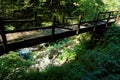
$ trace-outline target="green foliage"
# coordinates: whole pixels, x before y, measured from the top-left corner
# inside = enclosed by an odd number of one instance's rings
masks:
[[[101,79],[105,79],[106,80],[111,78],[112,79],[119,80],[120,78],[117,76],[120,74],[118,74],[120,66],[119,60],[120,62],[119,54],[120,56],[119,52],[120,54],[120,47],[119,42],[117,38],[119,38],[119,28],[117,27],[110,27],[106,32],[104,37],[103,38],[103,42],[101,42],[99,46],[97,46],[94,50],[90,50],[86,51],[84,55],[80,55],[82,56],[79,58],[81,64],[85,66],[84,67],[87,69],[88,73],[87,76],[91,76],[95,78],[97,78],[101,80]],[[113,37],[114,35],[114,39]]]
[[[72,43],[72,38],[70,36],[69,38],[65,38],[61,40],[55,41],[57,42],[50,43],[49,46],[53,46],[53,47],[58,49],[61,48],[66,45],[70,43],[71,41]]]
[[[81,36],[77,37],[77,40],[81,42],[77,44],[77,45],[70,49],[66,48],[63,49],[63,53],[58,57],[59,61],[67,60],[67,63],[60,66],[54,66],[52,65],[47,67],[44,71],[40,72],[27,68],[31,65],[31,61],[26,61],[22,59],[18,56],[16,52],[11,52],[7,55],[4,55],[0,57],[0,79],[3,80],[24,80],[22,79],[29,80],[79,80],[120,80],[120,73],[119,75],[120,69],[120,32],[120,28],[113,25],[113,26],[108,28],[102,40],[99,44],[100,45],[94,44],[89,42],[90,38],[90,35]],[[61,0],[46,0],[47,2],[42,6],[39,4],[41,0],[35,0],[37,1],[29,0],[10,0],[6,1],[4,0],[0,0],[1,4],[0,9],[1,16],[5,18],[11,16],[9,17],[16,18],[24,18],[20,15],[26,14],[28,15],[29,11],[37,11],[38,8],[38,13],[43,16],[40,16],[41,19],[44,20],[52,21],[53,16],[57,16],[59,22],[62,22],[62,15],[64,14],[68,16],[77,16],[82,12],[86,12],[85,15],[85,20],[90,20],[94,19],[95,15],[95,13],[99,11],[110,10],[118,10],[119,6],[119,0],[115,0],[111,2],[111,0],[67,0],[69,1]],[[59,41],[55,44],[49,44],[55,47],[57,49],[65,47],[65,44],[72,42],[70,37],[69,39],[65,39],[61,41]],[[6,30],[14,30],[14,27],[10,26],[6,26]],[[10,14],[12,14],[17,11],[19,12],[14,16]],[[91,50],[90,46],[94,46],[95,45],[94,49],[92,48]],[[6,5],[6,4],[10,4],[11,5]],[[22,14],[18,13],[22,12]],[[33,19],[33,14],[32,17]]]
[[[45,75],[49,75],[49,78],[46,77],[45,79],[47,80],[52,79],[57,80],[58,75],[61,76],[60,80],[107,80],[111,79],[114,80],[118,80],[120,79],[119,75],[120,67],[120,49],[119,40],[118,42],[116,38],[119,38],[119,29],[116,27],[110,27],[106,32],[105,36],[103,37],[103,41],[97,47],[92,50],[87,47],[80,48],[81,47],[80,45],[82,44],[78,44],[74,49],[74,52],[67,49],[60,58],[66,58],[66,56],[70,56],[67,58],[73,60],[71,61],[66,64],[56,68],[55,66],[50,67],[44,72],[46,72]],[[75,59],[73,59],[69,58],[74,54],[70,54],[73,53],[77,56]],[[103,46],[103,44],[105,44],[108,39],[109,36],[110,41],[107,42],[106,46]],[[117,35],[112,40],[110,38],[115,35]],[[111,33],[111,31],[114,34],[113,36]],[[51,74],[55,74],[56,76],[51,75]],[[86,42],[83,43],[87,43],[87,40]],[[114,42],[111,41],[113,41],[114,39]],[[85,48],[85,50],[83,49]],[[63,75],[64,73],[64,77]]]
[[[58,22],[58,23],[62,24],[63,19],[63,15],[67,16],[68,17],[72,16],[73,17],[77,17],[74,21],[75,21],[82,12],[85,12],[84,19],[85,20],[91,20],[95,19],[96,14],[98,11],[113,10],[118,10],[120,5],[118,0],[115,0],[111,2],[110,0],[67,0],[69,1],[63,0],[13,0],[15,1],[11,0],[4,1],[6,0],[1,0],[0,3],[0,17],[3,17],[5,19],[33,19],[34,17],[34,12],[37,12],[38,14],[38,19],[37,17],[38,23],[37,23],[41,28],[41,23],[44,22],[52,22],[54,16],[57,16]],[[34,24],[29,24],[29,23],[21,25],[21,22],[20,25],[15,23],[11,25],[17,29],[20,28],[20,29],[26,27],[28,28],[32,26],[33,28]],[[16,26],[21,26],[19,27],[15,27],[14,24],[17,24]],[[23,26],[25,27],[20,27]],[[71,21],[70,23],[72,23]],[[9,29],[8,27],[7,29]],[[43,3],[44,2],[46,3]],[[45,25],[46,27],[46,24]]]
[[[58,59],[59,59],[59,61],[67,60],[68,61],[75,60],[76,53],[72,50],[68,49],[64,49],[66,50],[63,50],[62,56],[61,54]]]
[[[120,47],[119,40],[120,34],[119,32],[120,28],[118,27],[111,27],[107,29],[105,34],[101,42],[93,49],[89,49],[88,42],[90,46],[89,40],[91,39],[87,36],[79,37],[76,39],[83,38],[79,40],[82,41],[78,44],[72,49],[64,49],[63,54],[59,56],[59,59],[62,60],[66,59],[68,60],[67,63],[60,66],[57,66],[49,65],[44,71],[40,72],[36,71],[38,70],[32,70],[28,68],[26,68],[30,65],[29,61],[25,61],[20,59],[15,52],[11,52],[10,54],[6,55],[0,57],[0,65],[1,63],[0,70],[0,76],[2,80],[23,80],[21,79],[30,80],[34,80],[36,77],[36,80],[111,80],[118,80],[120,79],[119,75],[120,76],[119,72],[120,70]],[[61,42],[64,43],[64,42],[65,41]]]
[[[11,25],[6,25],[5,28],[6,30],[4,31],[8,31],[15,30],[15,29],[16,28]]]
[[[110,28],[106,31],[106,33],[103,39],[103,40],[106,46],[109,42],[110,43],[118,44],[120,41],[119,37],[120,35],[119,31],[120,29],[119,27],[114,27],[117,25],[112,25],[112,27],[108,27]]]
[[[72,47],[68,49],[69,48],[65,48],[63,51],[62,55],[61,55],[57,58],[59,58],[59,61],[66,60],[68,61],[75,60],[75,58],[78,58],[78,54],[80,56],[83,52],[84,54],[84,50],[85,52],[87,48],[88,50],[89,45],[88,44],[90,39],[90,35],[88,33],[84,33],[82,34],[81,34],[77,36],[76,35],[76,40],[80,41],[78,42],[80,43],[75,43],[74,41],[74,44],[76,44],[72,49]],[[73,45],[68,45],[71,46]]]
[[[111,2],[111,0],[103,0],[104,6],[106,10],[118,10],[120,5],[120,1],[119,0],[115,0]]]
[[[25,61],[20,58],[17,54],[16,52],[11,52],[7,55],[4,55],[0,57],[0,79],[3,80],[13,80],[14,78],[14,80],[18,78],[18,80],[19,80],[19,77],[22,77],[23,73],[24,74],[23,70],[24,72],[27,68],[28,67],[30,66],[31,62],[29,61]]]

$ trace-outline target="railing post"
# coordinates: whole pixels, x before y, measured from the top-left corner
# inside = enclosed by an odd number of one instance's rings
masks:
[[[110,12],[109,11],[107,20],[105,26],[106,27],[107,27],[109,22],[110,18],[112,12]]]
[[[65,22],[64,17],[65,19],[65,14],[63,12],[62,17],[62,22],[63,26]]]
[[[78,27],[76,33],[77,34],[79,34],[80,27],[83,15],[84,14],[80,14],[79,16],[79,20]]]
[[[119,11],[116,11],[115,18],[115,22],[118,23],[119,17]]]
[[[99,21],[100,20],[102,20],[98,18],[101,18],[101,15],[105,16],[103,15],[105,14],[101,12],[97,12],[96,15],[95,22],[92,34],[91,39],[93,42],[93,44],[97,44],[95,43],[98,42],[101,38],[103,34],[104,30],[103,32],[104,29],[104,26],[98,27],[96,27],[100,25],[98,25]],[[104,18],[105,17],[103,17],[103,18]]]
[[[95,17],[95,21],[92,33],[91,39],[94,40],[95,40],[96,35],[97,31],[97,24],[99,19],[100,13],[101,12],[97,12]]]
[[[100,12],[97,12],[95,19],[95,24],[93,29],[93,33],[95,31],[97,26],[98,20],[99,20]]]
[[[56,15],[53,19],[52,31],[52,41],[54,41],[55,30],[56,22]]]
[[[7,41],[4,28],[4,23],[2,18],[0,18],[0,32],[2,39],[4,51],[6,53],[8,53],[7,45]]]

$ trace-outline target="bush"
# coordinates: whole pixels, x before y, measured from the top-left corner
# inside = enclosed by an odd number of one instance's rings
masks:
[[[56,66],[50,65],[44,70],[45,71],[39,72],[35,70],[31,70],[27,67],[31,64],[27,62],[29,61],[24,61],[19,58],[16,54],[17,53],[12,52],[8,55],[5,55],[0,58],[1,62],[0,63],[1,64],[0,69],[0,75],[1,79],[6,80],[4,79],[13,80],[23,80],[21,79],[30,80],[35,80],[33,79],[40,80],[120,80],[120,73],[119,75],[120,69],[120,44],[119,38],[120,33],[119,32],[120,28],[116,27],[112,27],[108,28],[101,42],[93,49],[89,48],[88,43],[89,43],[89,39],[85,37],[81,41],[80,43],[75,46],[74,47],[72,50],[68,49],[64,49],[63,54],[59,56],[59,58],[61,61],[65,59],[69,60],[68,61],[67,63],[60,66]],[[90,43],[89,45],[91,45]],[[10,75],[11,74],[13,75]]]
[[[27,61],[22,59],[18,56],[16,52],[11,52],[8,54],[4,55],[0,57],[0,79],[3,80],[7,80],[5,79],[10,80],[16,80],[14,79],[20,80],[18,79],[22,77],[23,74],[24,76],[24,71],[30,66],[31,62],[29,60]]]

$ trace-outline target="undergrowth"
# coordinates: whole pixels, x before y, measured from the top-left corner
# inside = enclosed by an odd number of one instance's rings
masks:
[[[19,77],[21,80],[22,75],[23,75],[25,70],[27,70],[27,68],[31,65],[31,61],[27,60],[25,60],[19,57],[16,52],[11,52],[8,54],[4,55],[0,57],[0,80],[19,80]]]
[[[7,80],[45,80],[120,80],[120,73],[119,75],[120,69],[120,31],[119,33],[120,29],[119,27],[112,26],[107,29],[102,39],[93,49],[89,48],[91,46],[89,39],[90,41],[90,38],[85,36],[83,36],[82,41],[80,38],[80,43],[78,43],[71,49],[65,49],[64,48],[63,53],[58,57],[60,61],[61,60],[67,59],[68,60],[67,63],[64,64],[60,66],[54,66],[52,65],[47,67],[44,71],[40,72],[26,68],[27,67],[31,64],[29,63],[28,65],[25,60],[24,62],[18,59],[20,58],[14,56],[11,58],[6,55],[0,58],[0,78],[1,76],[3,80],[6,80],[5,76],[6,77],[8,76],[8,72],[10,74],[15,68],[22,67],[20,70],[20,73],[15,73],[11,76]],[[10,53],[9,56],[12,56]],[[20,77],[20,78],[17,77],[21,76]],[[57,43],[60,44],[62,43]],[[78,37],[77,39],[79,39]],[[15,63],[17,64],[14,64]],[[14,65],[11,65],[12,64]]]

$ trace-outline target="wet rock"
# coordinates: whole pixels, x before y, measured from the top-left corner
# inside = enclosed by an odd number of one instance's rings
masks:
[[[29,48],[22,48],[24,49],[19,49],[18,52],[18,54],[21,58],[26,59],[30,59],[30,54],[32,53],[30,49],[29,51]]]
[[[42,61],[42,59],[37,59],[36,62],[40,64]]]

